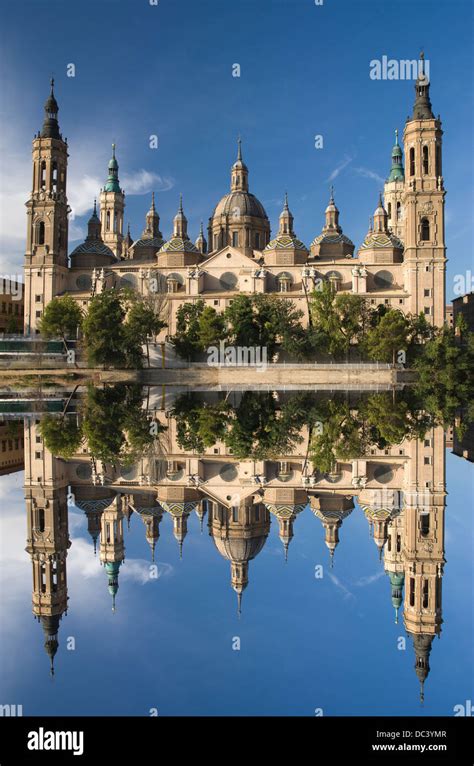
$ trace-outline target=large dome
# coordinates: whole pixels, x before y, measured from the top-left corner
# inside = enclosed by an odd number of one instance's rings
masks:
[[[213,539],[217,549],[223,557],[235,562],[245,562],[254,558],[262,549],[266,541],[267,535],[260,535],[255,537],[245,538],[221,538],[216,535]]]
[[[236,216],[251,216],[268,220],[268,217],[264,208],[260,202],[252,193],[245,191],[232,191],[224,196],[217,204],[213,212],[211,218],[222,214]]]

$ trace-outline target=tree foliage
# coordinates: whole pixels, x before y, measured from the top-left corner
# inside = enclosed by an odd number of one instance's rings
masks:
[[[39,328],[41,335],[47,338],[60,336],[64,339],[76,339],[78,328],[80,328],[83,320],[83,316],[80,308],[75,300],[69,295],[53,298],[46,306],[39,323]]]

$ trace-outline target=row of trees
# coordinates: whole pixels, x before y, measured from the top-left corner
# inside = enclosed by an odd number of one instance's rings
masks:
[[[166,324],[161,319],[153,296],[143,297],[131,289],[114,290],[110,289],[97,294],[90,301],[87,313],[84,315],[76,301],[69,295],[54,298],[46,307],[39,326],[40,332],[45,338],[61,336],[64,341],[76,338],[80,330],[88,364],[93,367],[101,365],[122,368],[140,368],[143,364],[143,346],[148,350],[148,340],[156,336]]]
[[[156,420],[150,421],[143,406],[141,386],[121,384],[99,388],[89,385],[77,416],[65,415],[58,417],[47,415],[41,420],[40,429],[45,445],[55,456],[69,459],[78,452],[82,442],[86,439],[91,456],[106,463],[117,464],[124,466],[134,464],[142,457],[155,451],[162,452],[158,438],[164,429]]]
[[[406,361],[410,357],[414,357],[417,347],[432,336],[433,331],[423,315],[416,316],[404,315],[400,311],[381,306],[374,308],[369,307],[364,297],[350,293],[337,293],[330,283],[323,283],[322,289],[313,293],[310,300],[310,324],[306,329],[301,325],[302,312],[297,310],[292,301],[269,294],[237,295],[231,304],[221,314],[200,299],[193,303],[185,303],[177,310],[177,331],[171,340],[180,356],[194,361],[210,347],[222,341],[234,346],[248,346],[265,347],[270,358],[280,349],[295,359],[313,359],[318,355],[339,359],[346,357],[352,347],[356,346],[360,356],[384,362]]]

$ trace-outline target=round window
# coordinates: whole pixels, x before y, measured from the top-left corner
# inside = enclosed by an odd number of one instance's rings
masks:
[[[377,482],[384,484],[388,483],[392,480],[393,476],[393,472],[390,465],[382,464],[384,465],[379,465],[375,468],[374,473],[374,477]]]
[[[390,288],[393,283],[393,275],[389,271],[384,270],[377,272],[374,276],[374,282],[376,286],[382,289],[386,289]]]
[[[138,474],[138,468],[135,464],[131,466],[125,466],[121,467],[120,472],[121,478],[127,481],[134,481]]]
[[[225,464],[220,470],[219,474],[223,481],[229,482],[234,480],[237,478],[238,472],[234,464]]]
[[[80,463],[76,469],[76,475],[79,479],[84,480],[89,480],[92,475],[92,471],[91,467],[89,463]]]
[[[137,283],[135,274],[124,274],[120,279],[120,288],[136,289],[136,285]]]
[[[224,290],[231,290],[235,289],[238,281],[237,276],[233,273],[227,272],[221,275],[219,282],[221,286]]]
[[[76,278],[76,284],[77,288],[81,291],[89,291],[92,285],[92,280],[89,274],[82,274]]]

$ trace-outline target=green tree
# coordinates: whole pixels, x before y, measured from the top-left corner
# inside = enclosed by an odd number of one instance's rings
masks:
[[[47,338],[58,336],[62,337],[63,340],[76,338],[78,328],[80,328],[83,320],[83,316],[80,308],[75,300],[70,296],[55,297],[47,304],[39,323],[40,334]]]
[[[127,367],[127,357],[130,353],[124,331],[123,324],[126,312],[121,294],[114,290],[105,290],[91,298],[88,312],[83,321],[83,330],[84,340],[88,362],[93,367],[99,365],[119,367]],[[135,346],[140,346],[138,341]]]
[[[378,361],[395,363],[397,357],[397,353],[401,351],[407,351],[410,341],[410,324],[406,317],[400,312],[396,310],[389,310],[383,315],[378,324],[367,332],[365,343],[369,357]]]
[[[366,328],[369,323],[369,314],[365,299],[361,296],[350,293],[337,293],[331,283],[326,281],[322,283],[321,289],[313,292],[311,296],[310,309],[313,328],[319,335],[320,349],[336,357],[340,357],[348,353],[352,343],[361,342]]]
[[[73,416],[57,417],[50,415],[45,415],[40,422],[40,432],[45,446],[54,456],[69,460],[78,451],[83,438],[82,428],[78,425],[77,418]]]
[[[255,346],[259,345],[258,327],[255,323],[252,297],[244,294],[239,294],[234,297],[232,302],[225,310],[224,314],[228,329],[229,342],[235,346]]]
[[[225,319],[222,313],[218,313],[213,307],[206,306],[200,315],[198,321],[198,335],[200,348],[204,351],[210,347],[218,345],[220,341],[226,339],[226,326]]]
[[[202,350],[202,347],[199,333],[200,329],[199,321],[205,307],[205,303],[203,299],[199,299],[192,303],[185,303],[180,306],[176,313],[176,334],[171,338],[171,342],[180,356],[185,359],[195,360]]]

